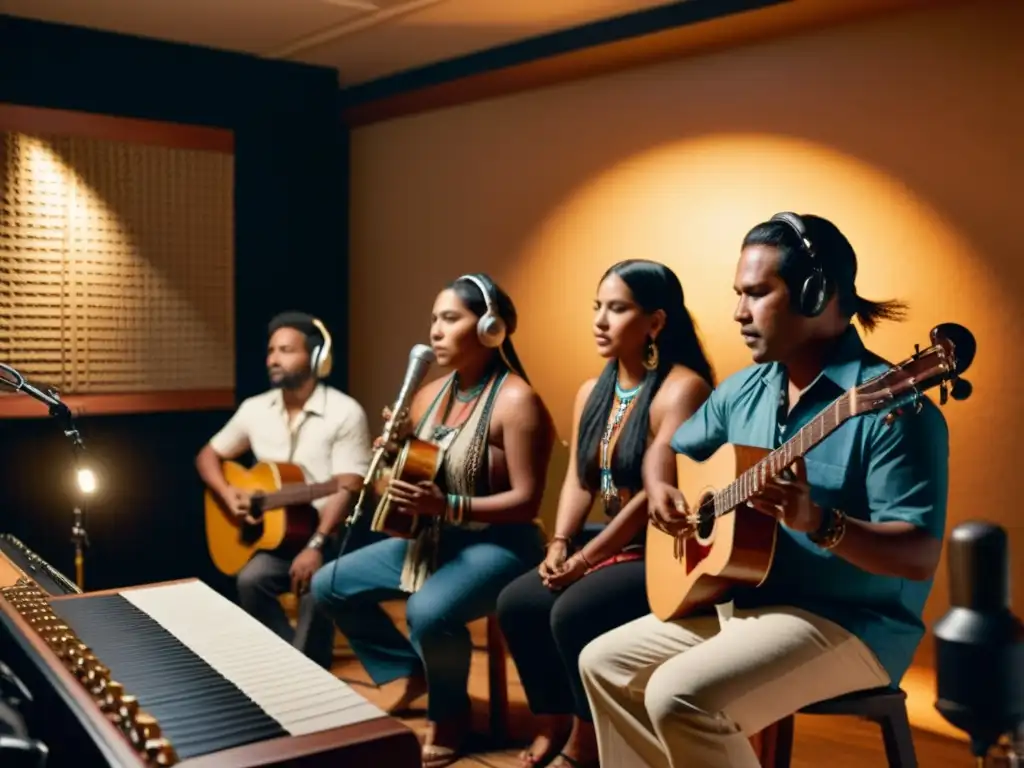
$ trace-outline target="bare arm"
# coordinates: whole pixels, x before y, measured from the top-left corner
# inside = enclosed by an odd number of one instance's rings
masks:
[[[223,500],[229,487],[222,470],[223,461],[237,458],[246,452],[250,446],[247,429],[245,425],[245,414],[246,404],[245,402],[217,434],[201,449],[196,458],[195,463],[199,475],[206,485]]]
[[[704,381],[680,366],[670,373],[666,378],[651,404],[651,424],[654,435],[651,447],[646,451],[643,472],[646,486],[648,472],[655,472],[654,478],[660,478],[667,467],[670,473],[664,482],[675,483],[675,468],[674,453],[669,445],[672,436],[683,422],[691,417],[708,396],[710,389]],[[583,555],[589,563],[596,563],[621,551],[646,525],[648,513],[647,491],[640,491],[627,504],[595,538],[584,547]],[[665,466],[657,465],[649,471],[647,457],[659,441],[668,449],[669,459]]]
[[[914,580],[926,580],[932,577],[938,565],[943,543],[925,530],[905,522],[893,522],[873,523],[848,518],[844,537],[833,550],[837,555],[866,571],[874,574]]]
[[[503,387],[496,403],[493,416],[501,430],[510,486],[509,490],[491,495],[472,497],[469,521],[500,523],[530,522],[535,518],[541,502],[554,441],[554,431],[551,419],[540,398],[526,383],[518,379],[508,379]]]

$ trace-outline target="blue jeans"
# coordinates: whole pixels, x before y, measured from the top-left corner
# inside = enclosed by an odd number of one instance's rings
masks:
[[[333,619],[376,685],[421,673],[425,675],[429,691],[428,718],[437,721],[467,713],[470,705],[467,689],[472,647],[467,623],[493,613],[499,592],[517,577],[539,564],[544,552],[541,529],[531,523],[494,525],[480,532],[448,527],[442,532],[437,571],[430,575],[419,591],[409,596],[405,611],[410,636],[406,640],[380,606],[379,601],[407,595],[398,588],[408,540],[392,538],[366,546],[324,566],[315,574],[310,588],[318,609]]]

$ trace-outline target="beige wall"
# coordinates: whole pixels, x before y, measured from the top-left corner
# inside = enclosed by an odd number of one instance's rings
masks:
[[[662,260],[677,270],[720,376],[749,362],[731,317],[733,268],[745,229],[782,208],[830,216],[849,236],[860,256],[859,292],[870,297],[900,296],[911,302],[911,321],[878,330],[869,343],[894,362],[906,357],[936,323],[954,319],[975,331],[980,349],[973,371],[974,397],[944,409],[953,434],[950,525],[979,515],[1009,526],[1017,548],[1014,583],[1024,585],[1024,553],[1016,492],[1010,480],[1018,474],[1013,435],[1024,433],[1024,406],[1016,395],[1016,342],[1024,332],[1019,310],[1024,274],[1019,186],[1024,174],[1024,52],[1015,36],[1024,23],[1024,5],[1004,2],[902,16],[373,125],[354,132],[352,146],[352,392],[374,415],[396,392],[411,344],[427,340],[430,306],[437,289],[464,271],[489,271],[510,291],[521,313],[516,343],[530,375],[568,436],[572,396],[582,379],[600,369],[590,330],[590,307],[598,275],[614,261],[631,256]],[[943,569],[926,616],[930,623],[945,611],[948,597]],[[922,662],[930,657],[931,640],[922,648]]]

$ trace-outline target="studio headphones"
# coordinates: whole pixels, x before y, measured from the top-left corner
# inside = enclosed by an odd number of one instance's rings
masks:
[[[477,334],[481,344],[488,348],[499,348],[505,341],[507,334],[507,327],[497,310],[493,293],[493,286],[490,281],[475,275],[466,274],[457,279],[471,282],[477,286],[483,295],[486,305],[486,312],[477,322]]]
[[[332,338],[324,325],[318,318],[312,318],[312,322],[320,334],[322,341],[312,349],[310,356],[310,368],[316,378],[320,380],[324,379],[331,373],[333,362]]]
[[[815,317],[821,314],[832,295],[832,284],[823,271],[821,263],[809,238],[805,224],[800,216],[791,212],[781,212],[772,216],[770,221],[783,223],[795,232],[810,265],[810,272],[794,298],[798,311],[808,317]]]

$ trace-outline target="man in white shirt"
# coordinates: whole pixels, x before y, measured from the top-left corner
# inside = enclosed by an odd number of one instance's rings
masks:
[[[331,368],[331,338],[320,321],[304,313],[286,312],[271,320],[266,364],[272,389],[244,401],[230,420],[199,453],[195,462],[201,478],[233,514],[244,519],[250,510],[249,494],[226,483],[221,466],[224,460],[236,459],[251,449],[256,460],[299,464],[305,470],[307,482],[320,483],[335,477],[342,491],[314,503],[320,514],[320,526],[303,551],[290,561],[261,550],[238,572],[237,583],[241,607],[325,668],[331,668],[334,627],[329,619],[316,613],[308,588],[311,577],[324,563],[324,548],[334,549],[333,535],[356,498],[371,458],[371,443],[365,411],[353,398],[322,382]],[[293,631],[279,602],[279,596],[290,590],[301,596],[298,621]]]

